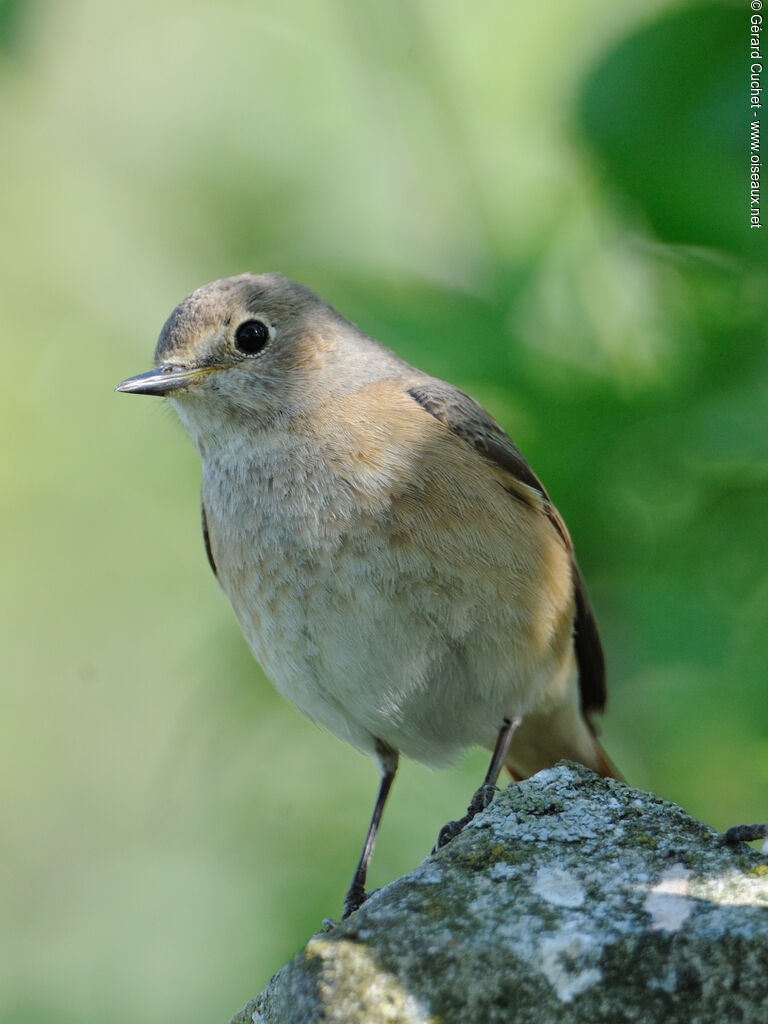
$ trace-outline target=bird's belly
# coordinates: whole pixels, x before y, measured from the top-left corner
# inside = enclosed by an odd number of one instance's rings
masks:
[[[377,738],[418,761],[436,765],[451,761],[467,746],[492,744],[502,720],[543,706],[565,688],[572,674],[572,658],[531,639],[529,624],[516,610],[514,580],[507,589],[465,565],[444,565],[384,536],[376,542],[365,524],[324,540],[295,531],[276,546],[256,541],[253,535],[231,538],[215,552],[220,578],[250,648],[277,689],[309,717],[359,749],[372,753]]]

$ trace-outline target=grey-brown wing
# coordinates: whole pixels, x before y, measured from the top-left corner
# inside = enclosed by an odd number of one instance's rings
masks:
[[[205,507],[201,499],[201,521],[204,544],[207,557],[211,568],[215,576],[217,576],[217,570],[212,551]]]
[[[523,487],[509,492],[538,508],[550,521],[571,555],[575,605],[574,643],[578,666],[582,710],[586,713],[604,710],[606,696],[605,663],[601,641],[582,577],[575,560],[572,542],[561,516],[552,504],[546,491],[516,446],[499,425],[470,397],[451,385],[432,378],[407,388],[407,394],[455,434],[474,447],[480,455],[503,469]]]

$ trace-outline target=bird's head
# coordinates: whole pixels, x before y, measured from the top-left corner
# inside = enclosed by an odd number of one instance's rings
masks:
[[[161,331],[155,351],[155,369],[123,381],[115,389],[120,392],[169,397],[190,433],[197,439],[245,422],[250,426],[265,425],[282,415],[293,415],[328,395],[382,373],[381,367],[395,358],[367,337],[310,290],[278,274],[245,274],[209,283],[192,293],[176,307]]]

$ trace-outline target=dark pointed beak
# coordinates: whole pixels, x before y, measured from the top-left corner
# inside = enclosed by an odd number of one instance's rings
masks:
[[[188,368],[170,365],[163,365],[155,369],[127,379],[116,386],[115,391],[128,393],[163,396],[173,391],[181,389],[200,382],[203,378],[218,367],[208,367]]]

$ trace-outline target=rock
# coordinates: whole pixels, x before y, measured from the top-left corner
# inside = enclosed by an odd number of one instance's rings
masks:
[[[568,762],[506,789],[456,839],[409,874],[373,894],[359,911],[329,932],[315,935],[301,952],[272,978],[264,992],[234,1018],[232,1024],[454,1024],[618,1022],[709,1024],[768,1020],[768,861],[745,845],[727,846],[717,832],[685,815],[681,808]]]

